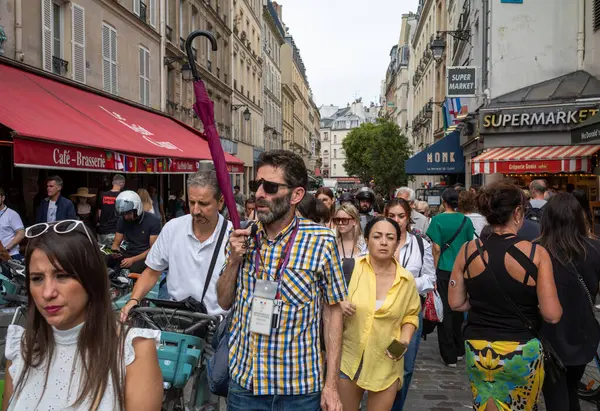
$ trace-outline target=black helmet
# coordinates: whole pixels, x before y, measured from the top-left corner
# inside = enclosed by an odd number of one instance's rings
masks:
[[[342,204],[347,202],[354,203],[354,196],[352,193],[348,192],[344,192],[340,195],[339,199],[339,203]]]
[[[375,194],[373,190],[371,188],[367,187],[363,187],[358,190],[358,191],[355,197],[357,201],[358,200],[366,200],[372,202],[370,203],[375,203]]]

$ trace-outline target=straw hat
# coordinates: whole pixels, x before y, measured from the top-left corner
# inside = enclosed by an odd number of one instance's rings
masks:
[[[80,187],[75,194],[70,195],[70,198],[74,201],[77,197],[92,198],[96,196],[94,194],[90,194],[88,188],[86,187]]]

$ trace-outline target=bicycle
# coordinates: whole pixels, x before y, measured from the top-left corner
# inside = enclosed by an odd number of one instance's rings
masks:
[[[12,314],[10,324],[8,325],[14,325],[16,324],[24,326],[26,325],[21,321],[26,318],[26,312],[28,301],[28,297],[21,295],[17,295],[7,294],[2,296],[4,301],[10,304],[11,307],[2,308],[0,311],[3,314]],[[6,371],[6,359],[5,354],[7,326],[0,326],[2,338],[0,340],[0,402],[2,401]]]
[[[165,390],[162,411],[198,411],[210,406],[210,393],[206,383],[201,386],[206,380],[207,371],[206,364],[212,353],[211,340],[218,327],[220,321],[219,317],[191,311],[186,303],[152,299],[143,299],[140,306],[133,308],[130,313],[135,327],[149,328],[161,331],[161,342],[158,352],[158,356]],[[185,399],[184,390],[190,387],[189,401]]]
[[[589,401],[600,401],[600,356],[598,352],[600,350],[600,346],[596,353],[593,360],[588,363],[579,385],[578,394],[580,398]]]

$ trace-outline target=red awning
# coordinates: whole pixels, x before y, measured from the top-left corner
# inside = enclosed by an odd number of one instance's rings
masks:
[[[537,174],[542,173],[579,172],[590,173],[592,165],[589,158],[600,149],[600,145],[577,145],[575,146],[551,146],[492,148],[472,160],[472,174],[489,174],[497,172],[504,173],[524,174],[528,173]]]
[[[26,167],[82,169],[93,171],[191,173],[197,170],[201,161],[211,160],[208,144],[200,133],[165,115],[144,109],[67,84],[0,63],[0,122],[14,131],[14,165]],[[231,173],[242,173],[244,169],[243,162],[232,155],[226,154],[226,159]]]

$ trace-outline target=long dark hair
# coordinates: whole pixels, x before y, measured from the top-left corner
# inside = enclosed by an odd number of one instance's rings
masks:
[[[585,213],[578,200],[572,195],[568,193],[559,193],[550,198],[545,206],[541,221],[541,231],[540,244],[547,249],[551,256],[555,257],[561,264],[566,265],[581,257],[585,258],[586,254],[586,246],[588,234],[588,228]]]
[[[123,367],[123,352],[126,330],[118,322],[112,307],[108,285],[107,270],[94,236],[90,232],[91,242],[83,230],[88,230],[81,225],[70,233],[56,234],[51,226],[46,233],[30,240],[26,254],[26,267],[30,266],[31,257],[34,250],[39,250],[45,253],[54,267],[74,277],[83,287],[88,295],[85,320],[79,336],[77,350],[82,366],[81,384],[78,398],[72,406],[80,405],[89,398],[94,402],[102,399],[110,381],[115,392],[116,402],[112,408],[116,410],[124,410]],[[31,369],[39,366],[46,361],[46,375],[44,385],[44,394],[47,387],[49,370],[55,346],[55,342],[52,328],[38,310],[34,302],[30,291],[28,291],[29,302],[27,313],[27,327],[20,345],[24,361],[24,368],[14,390],[17,394],[22,390]],[[30,272],[26,269],[26,283],[30,284]]]
[[[317,189],[315,196],[318,200],[319,195],[325,195],[331,199],[332,200],[332,204],[329,211],[330,218],[332,218],[335,213],[336,209],[335,200],[335,196],[333,192],[330,188],[324,186]]]
[[[594,233],[594,227],[595,223],[593,215],[591,210],[586,191],[581,189],[573,190],[571,194],[577,199],[581,206],[584,211],[586,219],[588,224],[588,228],[591,233]]]
[[[413,223],[411,217],[412,209],[409,203],[405,200],[401,198],[397,198],[391,200],[386,203],[384,210],[384,216],[389,218],[389,213],[390,209],[394,207],[399,206],[403,208],[406,214],[407,218],[407,224],[406,231],[409,232],[411,231],[411,224]]]
[[[442,198],[443,202],[447,204],[453,211],[456,211],[458,207],[459,195],[457,190],[453,188],[446,188],[442,193]]]

